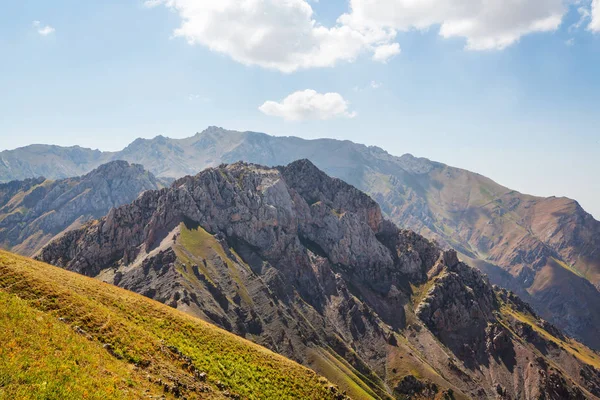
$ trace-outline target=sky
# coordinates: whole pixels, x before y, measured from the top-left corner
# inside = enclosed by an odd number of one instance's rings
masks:
[[[98,2],[67,0],[21,0],[0,5],[0,151],[36,143],[78,145],[105,150],[119,150],[138,137],[187,137],[211,125],[307,138],[329,137],[376,145],[395,155],[409,153],[481,173],[512,189],[533,195],[573,197],[600,220],[600,0],[318,0],[105,0]]]

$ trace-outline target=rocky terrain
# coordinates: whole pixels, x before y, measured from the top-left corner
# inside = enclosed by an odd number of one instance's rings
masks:
[[[36,178],[0,184],[0,246],[25,255],[33,255],[52,239],[71,229],[76,229],[86,222],[104,216],[111,208],[132,202],[142,191],[157,189],[163,185],[152,174],[146,171],[139,165],[131,165],[124,161],[115,161],[104,165],[81,177],[53,181],[42,178]]]
[[[287,164],[298,159],[307,158],[328,174],[342,179],[369,194],[381,205],[384,214],[401,227],[413,230],[447,247],[455,248],[462,257],[488,274],[492,282],[516,292],[532,304],[538,313],[568,333],[596,349],[600,349],[600,297],[600,223],[582,209],[576,201],[564,198],[543,198],[525,195],[506,188],[478,174],[408,155],[395,157],[378,148],[330,139],[308,140],[291,137],[276,137],[254,132],[238,132],[212,127],[187,139],[171,139],[160,136],[150,140],[138,139],[121,152],[105,153],[77,148],[38,145],[0,153],[0,181],[44,175],[53,179],[82,174],[108,160],[121,159],[141,164],[158,177],[176,178],[197,173],[205,168],[242,160],[270,166]]]
[[[460,262],[455,250],[441,250],[436,244],[385,219],[379,205],[367,195],[340,180],[331,178],[305,159],[283,167],[273,168],[243,163],[223,165],[178,180],[168,189],[147,191],[130,204],[111,210],[107,216],[68,232],[45,247],[38,256],[40,260],[126,288],[216,324],[308,366],[336,384],[352,398],[467,398],[580,399],[600,397],[600,355],[564,335],[511,292],[493,287],[481,273]]]

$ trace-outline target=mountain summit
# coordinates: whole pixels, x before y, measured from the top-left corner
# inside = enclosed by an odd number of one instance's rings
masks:
[[[43,175],[53,179],[83,174],[109,160],[121,159],[140,164],[157,176],[176,179],[189,174],[193,175],[206,168],[241,160],[269,166],[282,165],[305,158],[330,175],[342,179],[367,193],[380,204],[383,213],[400,227],[413,230],[445,247],[456,249],[465,260],[487,273],[493,283],[514,291],[530,303],[539,314],[568,333],[596,349],[600,349],[600,293],[600,223],[582,209],[577,202],[564,198],[544,198],[525,195],[500,185],[478,174],[410,155],[395,157],[381,149],[333,139],[305,140],[293,137],[276,137],[254,132],[237,132],[213,126],[187,139],[171,139],[162,137],[146,140],[138,139],[121,152],[103,153],[86,149],[38,145],[0,153],[0,180],[31,178]]]
[[[426,239],[410,231],[400,230],[383,216],[379,205],[366,194],[338,179],[331,178],[305,159],[283,167],[272,168],[246,163],[223,165],[177,180],[170,188],[146,192],[130,204],[111,210],[107,216],[63,235],[42,250],[39,259],[137,292],[214,323],[315,369],[354,398],[424,397],[489,398],[500,394],[514,398],[586,398],[600,395],[600,355],[564,336],[511,293],[493,288],[482,274],[460,262],[454,250],[444,251]]]

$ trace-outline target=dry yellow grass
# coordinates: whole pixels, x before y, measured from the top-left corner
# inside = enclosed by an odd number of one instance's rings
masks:
[[[514,308],[504,305],[502,308],[502,314],[529,325],[545,339],[555,343],[560,347],[565,349],[569,353],[577,358],[584,363],[591,365],[600,370],[600,355],[578,342],[570,338],[568,338],[564,341],[554,336],[541,327],[533,316],[524,312],[517,312]]]

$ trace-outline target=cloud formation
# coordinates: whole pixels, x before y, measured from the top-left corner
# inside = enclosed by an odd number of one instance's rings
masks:
[[[439,26],[439,34],[445,38],[460,37],[466,39],[466,48],[472,50],[481,50],[502,49],[515,43],[522,37],[531,33],[553,31],[559,27],[567,9],[564,0],[423,0],[419,1],[409,0],[350,0],[351,12],[340,18],[346,25],[357,28],[374,26],[380,29],[393,29],[399,31],[405,31],[413,29],[424,30]]]
[[[340,62],[352,62],[365,53],[370,55],[374,61],[383,62],[400,53],[400,46],[396,41],[397,32],[436,29],[443,38],[463,38],[466,42],[466,48],[472,50],[501,50],[519,41],[522,37],[532,33],[554,31],[559,27],[568,9],[568,3],[576,0],[349,0],[349,9],[338,18],[334,26],[326,27],[319,23],[308,0],[145,0],[146,7],[165,6],[177,12],[182,21],[173,36],[185,38],[190,44],[201,45],[243,64],[273,69],[289,73],[301,69],[333,66]],[[593,0],[595,17],[589,29],[600,29],[599,0]]]
[[[375,48],[373,56],[373,60],[385,63],[391,58],[401,52],[400,45],[397,43],[393,43],[389,44],[381,45]]]
[[[591,19],[588,29],[594,32],[600,32],[600,0],[594,0],[592,1],[591,12]]]
[[[270,101],[265,102],[259,109],[264,114],[283,118],[289,121],[318,120],[328,120],[336,118],[352,118],[356,116],[356,113],[348,111],[349,103],[338,93],[328,93],[322,94],[308,88],[307,90],[294,92],[280,102]]]
[[[184,38],[191,44],[197,44],[205,46],[212,50],[229,56],[240,63],[290,72],[300,69],[316,67],[330,67],[341,61],[354,61],[362,52],[374,52],[382,45],[389,45],[396,32],[375,27],[357,30],[339,23],[330,28],[320,25],[313,17],[313,9],[306,0],[162,0],[147,0],[145,6],[152,7],[162,4],[178,12],[182,20],[181,26],[174,32],[174,36]]]
[[[33,25],[41,36],[47,36],[55,32],[55,30],[52,26],[48,25],[43,26],[41,22],[37,20],[33,22]]]

